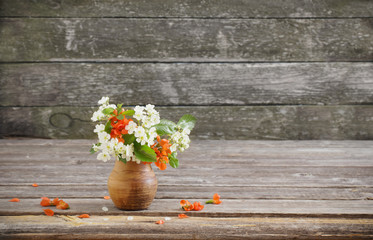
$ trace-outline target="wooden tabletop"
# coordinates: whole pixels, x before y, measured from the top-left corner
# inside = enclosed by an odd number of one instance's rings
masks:
[[[224,239],[373,239],[373,141],[220,141],[200,140],[192,141],[190,149],[179,155],[180,165],[178,169],[169,168],[163,172],[153,167],[158,179],[158,190],[155,199],[149,209],[141,211],[123,211],[116,209],[111,201],[102,198],[108,194],[106,183],[114,164],[113,160],[106,163],[96,160],[96,155],[89,154],[89,149],[94,140],[80,140],[2,139],[0,145],[0,239]],[[178,202],[183,199],[204,202],[212,198],[214,193],[221,194],[222,205],[206,205],[202,211],[183,212]],[[71,206],[70,210],[60,210],[53,208],[55,215],[51,217],[45,215],[40,204],[40,197],[61,198]],[[81,219],[76,216],[86,213],[90,214],[90,218]],[[190,218],[178,219],[179,213],[186,213]],[[8,202],[13,198],[19,198],[21,202]],[[166,220],[162,225],[154,224],[158,220]],[[32,183],[37,183],[40,187],[33,187]],[[103,206],[109,210],[104,212]]]

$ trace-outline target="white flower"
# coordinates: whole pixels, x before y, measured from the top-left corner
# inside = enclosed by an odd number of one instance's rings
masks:
[[[152,116],[151,114],[150,120],[152,124],[152,125],[156,125],[156,124],[160,123],[160,119],[159,114],[153,114]]]
[[[98,102],[99,105],[108,105],[109,103],[109,97],[102,97]]]
[[[140,121],[143,119],[144,113],[144,109],[146,108],[139,106],[137,106],[134,108],[135,114],[132,116],[136,119]]]
[[[130,161],[130,160],[134,155],[134,145],[133,143],[129,145],[125,145],[125,150],[126,160],[129,161]]]
[[[175,133],[171,135],[171,138],[172,142],[178,142],[181,137],[181,133],[179,132],[175,132]]]
[[[110,139],[110,140],[109,144],[111,149],[114,150],[117,148],[119,142],[117,138],[112,139],[114,138]]]
[[[111,142],[105,142],[107,143],[102,143],[101,146],[102,151],[104,151],[108,154],[110,155],[110,154],[114,153],[114,150],[111,144]]]
[[[138,126],[135,131],[135,137],[137,138],[141,136],[146,135],[145,129],[141,126]]]
[[[116,145],[115,152],[118,154],[125,154],[125,150],[126,150],[125,146],[122,142],[118,142],[117,147]]]
[[[143,116],[142,123],[143,121],[143,126],[146,128],[150,128],[152,125],[151,121],[149,121],[149,119],[145,116],[144,118]]]
[[[157,135],[156,128],[155,127],[151,127],[149,130],[149,136],[154,137],[158,136]]]
[[[95,134],[96,133],[104,132],[105,128],[105,125],[103,124],[97,124],[94,130]]]
[[[133,133],[136,129],[137,125],[134,121],[130,121],[126,127],[125,128],[128,132],[129,134],[133,134]]]
[[[102,120],[106,117],[105,116],[102,112],[103,111],[97,110],[99,111],[94,112],[92,117],[91,118],[91,119],[93,122]]]
[[[135,157],[137,156],[133,156],[132,161],[137,163],[138,164],[142,163],[141,162],[141,160],[137,158]]]
[[[170,148],[171,152],[175,152],[177,149],[178,145],[175,143],[173,144],[172,144]]]
[[[182,133],[186,135],[189,135],[190,134],[190,130],[188,128],[184,128],[186,129],[183,129]]]
[[[141,145],[145,145],[147,143],[148,139],[146,135],[147,134],[143,135],[140,135],[140,136],[136,138],[136,141],[140,143]]]
[[[147,104],[145,108],[147,112],[152,112],[153,111],[155,106],[150,104]]]
[[[110,139],[110,135],[108,133],[104,132],[99,132],[101,133],[98,133],[99,142],[102,143],[107,143]]]
[[[97,155],[97,159],[106,162],[111,158],[109,153],[105,151],[103,151]]]
[[[105,106],[104,110],[106,108],[111,108],[115,109],[118,107],[116,105],[112,104]]]

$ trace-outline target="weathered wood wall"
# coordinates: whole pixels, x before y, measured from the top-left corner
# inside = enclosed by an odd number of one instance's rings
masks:
[[[373,139],[373,1],[365,0],[208,0],[204,1],[186,0],[110,0],[104,1],[82,0],[37,0],[33,1],[1,0],[0,8],[0,137],[21,136],[56,138],[91,138],[93,126],[89,118],[100,96],[110,96],[113,102],[122,102],[128,106],[150,103],[157,105],[163,117],[175,120],[185,113],[195,114],[199,121],[193,137],[220,139]]]

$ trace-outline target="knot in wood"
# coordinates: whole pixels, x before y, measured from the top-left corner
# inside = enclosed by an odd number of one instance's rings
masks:
[[[52,115],[51,116],[49,120],[50,124],[54,127],[59,128],[69,128],[71,125],[73,121],[73,119],[68,114],[62,113],[56,113]]]

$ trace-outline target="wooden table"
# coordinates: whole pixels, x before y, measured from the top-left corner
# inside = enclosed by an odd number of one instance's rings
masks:
[[[180,169],[169,168],[165,171],[155,170],[159,184],[156,198],[148,210],[140,211],[121,211],[115,208],[110,200],[104,200],[104,196],[108,195],[106,182],[114,161],[105,163],[96,160],[96,156],[88,153],[92,140],[66,140],[16,139],[12,140],[0,140],[0,180],[0,239],[210,239],[288,239],[292,238],[307,239],[373,239],[373,141],[197,141],[193,141],[190,149],[180,156]],[[178,204],[181,199],[203,202],[212,198],[214,193],[219,193],[223,202],[221,205],[207,205],[201,212],[183,212]],[[42,196],[53,198],[58,196],[70,204],[71,209],[67,210],[54,209],[56,213],[53,217],[46,216],[39,204]],[[81,219],[76,216],[85,213],[91,214],[91,218]],[[185,213],[191,217],[185,219],[178,219],[178,213]],[[156,220],[167,220],[163,225],[156,225]],[[11,202],[7,200],[17,197],[21,202]],[[38,183],[40,187],[31,187],[34,182]],[[102,207],[107,207],[109,211],[104,211]]]

